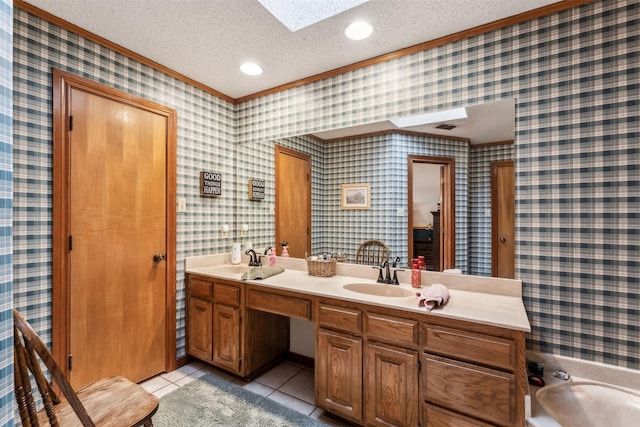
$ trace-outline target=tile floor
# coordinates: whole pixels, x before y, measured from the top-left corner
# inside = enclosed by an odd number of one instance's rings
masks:
[[[247,383],[216,368],[200,362],[194,362],[183,366],[172,372],[162,374],[141,383],[142,387],[159,398],[195,380],[204,374],[209,373],[241,386],[257,394],[265,396],[290,408],[315,418],[331,426],[342,427],[352,425],[347,422],[326,413],[314,405],[314,373],[311,369],[289,362],[284,362],[251,382]]]

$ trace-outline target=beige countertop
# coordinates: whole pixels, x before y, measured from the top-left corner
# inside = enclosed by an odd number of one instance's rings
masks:
[[[395,297],[372,295],[347,290],[342,287],[350,283],[368,283],[384,286],[396,287],[397,285],[377,284],[378,270],[368,266],[338,263],[335,276],[329,277],[309,276],[306,267],[306,260],[300,259],[278,257],[277,263],[285,268],[285,272],[260,280],[247,280],[245,283],[317,296],[333,298],[419,313],[427,315],[473,322],[527,332],[531,330],[521,295],[522,281],[516,280],[422,271],[422,289],[434,283],[444,284],[449,290],[449,299],[446,304],[431,311],[419,306],[414,295],[406,297]],[[229,254],[218,254],[206,256],[186,258],[185,272],[216,278],[240,281],[242,273],[231,271],[229,262],[230,258]],[[398,278],[401,284],[397,286],[412,291],[416,291],[408,284],[410,271],[398,271]],[[246,266],[246,259],[242,265]]]

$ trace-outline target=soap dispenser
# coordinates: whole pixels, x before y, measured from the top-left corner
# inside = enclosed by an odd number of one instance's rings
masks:
[[[276,250],[275,248],[271,248],[269,251],[269,266],[274,266],[276,263]]]
[[[420,288],[421,286],[421,270],[419,269],[419,265],[416,259],[414,261],[411,272],[411,284],[413,288]]]
[[[281,256],[284,257],[289,257],[288,248],[288,242],[284,241],[281,242],[282,250]]]
[[[237,242],[234,242],[232,246],[231,260],[231,264],[240,264],[242,259],[241,248],[241,243]]]

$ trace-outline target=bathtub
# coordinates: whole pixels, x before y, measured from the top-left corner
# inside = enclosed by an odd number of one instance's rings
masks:
[[[563,427],[623,427],[640,425],[640,392],[608,384],[592,381],[568,381],[542,387],[536,393],[536,399],[543,409]]]

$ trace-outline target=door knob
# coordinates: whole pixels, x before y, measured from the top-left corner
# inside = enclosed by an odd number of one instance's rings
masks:
[[[162,261],[166,260],[166,255],[164,254],[158,253],[153,256],[153,261],[156,263],[158,263]]]
[[[506,238],[504,237],[500,237],[500,241],[501,243],[505,243],[506,242]]]

